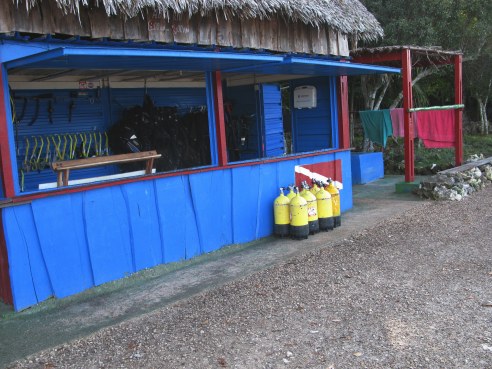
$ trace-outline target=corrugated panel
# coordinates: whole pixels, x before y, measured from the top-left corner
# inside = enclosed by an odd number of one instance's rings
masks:
[[[40,183],[56,182],[56,175],[51,169],[35,170],[28,169],[24,162],[26,158],[26,150],[29,142],[29,150],[27,154],[27,161],[38,157],[41,146],[41,138],[43,142],[43,147],[40,158],[46,158],[48,146],[47,139],[50,135],[99,132],[107,131],[108,123],[104,111],[104,94],[99,90],[22,90],[14,93],[15,101],[16,116],[21,121],[15,126],[16,148],[16,155],[19,171],[19,182],[21,178],[20,169],[24,171],[24,191],[36,191]],[[107,166],[75,171],[71,175],[71,179],[76,179],[101,176],[116,173],[116,168],[112,166]],[[61,142],[61,148],[66,147],[66,151],[68,154],[70,142],[68,138],[65,146],[65,136]],[[50,139],[49,149],[52,157],[55,153],[55,146]],[[36,138],[38,143],[35,153],[32,152],[36,145]],[[51,109],[51,122],[49,111]],[[92,148],[95,140],[92,140]]]
[[[315,86],[317,91],[317,107],[310,109],[293,109],[293,137],[294,151],[298,153],[330,148],[333,148],[332,141],[332,116],[331,112],[332,106],[330,98],[330,89],[329,78],[319,78],[315,79],[295,80],[290,87],[293,89],[298,86],[307,85]]]
[[[280,86],[275,84],[261,84],[261,90],[262,113],[264,142],[264,157],[270,157],[279,156],[284,154],[283,116],[282,113],[282,103]]]
[[[39,199],[29,204],[2,209],[2,213],[9,260],[11,283],[15,309],[20,310],[44,300],[50,296],[63,297],[157,264],[177,261],[211,251],[232,243],[247,242],[270,235],[273,230],[273,202],[278,193],[278,188],[294,182],[294,166],[342,160],[344,188],[341,192],[341,207],[344,212],[352,206],[352,193],[350,169],[350,151],[283,161],[159,179]]]

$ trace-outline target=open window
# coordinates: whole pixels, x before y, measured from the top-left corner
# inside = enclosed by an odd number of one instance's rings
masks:
[[[53,162],[106,156],[155,150],[161,157],[155,160],[153,166],[156,173],[207,166],[211,165],[210,120],[207,98],[206,76],[204,72],[162,71],[157,72],[138,70],[124,71],[92,70],[88,73],[78,70],[62,73],[56,69],[40,75],[34,70],[18,70],[9,74],[12,116],[14,124],[15,151],[21,193],[57,187],[57,175],[52,169]],[[140,162],[103,165],[71,171],[69,184],[80,184],[144,174],[144,164]]]

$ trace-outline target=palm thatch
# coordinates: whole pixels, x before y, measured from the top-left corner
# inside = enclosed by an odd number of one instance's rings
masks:
[[[92,6],[103,6],[108,16],[117,15],[133,18],[148,9],[154,10],[167,20],[180,15],[186,15],[190,16],[198,14],[204,17],[222,13],[227,18],[236,17],[243,20],[252,19],[267,19],[278,14],[288,22],[299,22],[316,27],[327,26],[344,34],[348,34],[358,39],[369,41],[375,40],[383,36],[383,30],[373,15],[357,0],[55,0],[56,4],[66,14],[80,14],[81,8]],[[18,6],[25,6],[28,11],[43,1],[50,0],[11,0]]]

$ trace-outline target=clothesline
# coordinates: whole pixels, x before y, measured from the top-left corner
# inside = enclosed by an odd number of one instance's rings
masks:
[[[423,111],[442,110],[453,110],[460,109],[464,108],[464,104],[457,104],[455,105],[439,106],[425,107],[408,109],[408,112],[412,113],[414,112]]]
[[[425,148],[449,148],[454,147],[455,141],[454,116],[454,110],[463,105],[455,105],[444,109],[420,108],[416,112],[412,112],[412,118],[414,131],[412,132],[415,138],[419,138],[423,141]],[[404,137],[404,111],[401,107],[396,109],[387,109],[372,111],[359,111],[360,116],[365,138],[373,142],[380,144],[385,148],[388,136],[400,137]]]

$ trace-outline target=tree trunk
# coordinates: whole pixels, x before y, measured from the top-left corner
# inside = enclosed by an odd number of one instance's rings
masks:
[[[487,109],[488,97],[485,99],[480,98],[482,97],[477,97],[478,105],[479,105],[480,125],[480,133],[484,135],[490,134],[489,133],[489,124],[487,116]]]
[[[437,71],[437,68],[428,68],[420,71],[417,75],[412,81],[412,86],[416,84],[417,82],[423,78],[432,74]],[[398,96],[395,99],[390,106],[390,110],[396,108],[399,104],[403,97],[403,92],[400,92]]]

